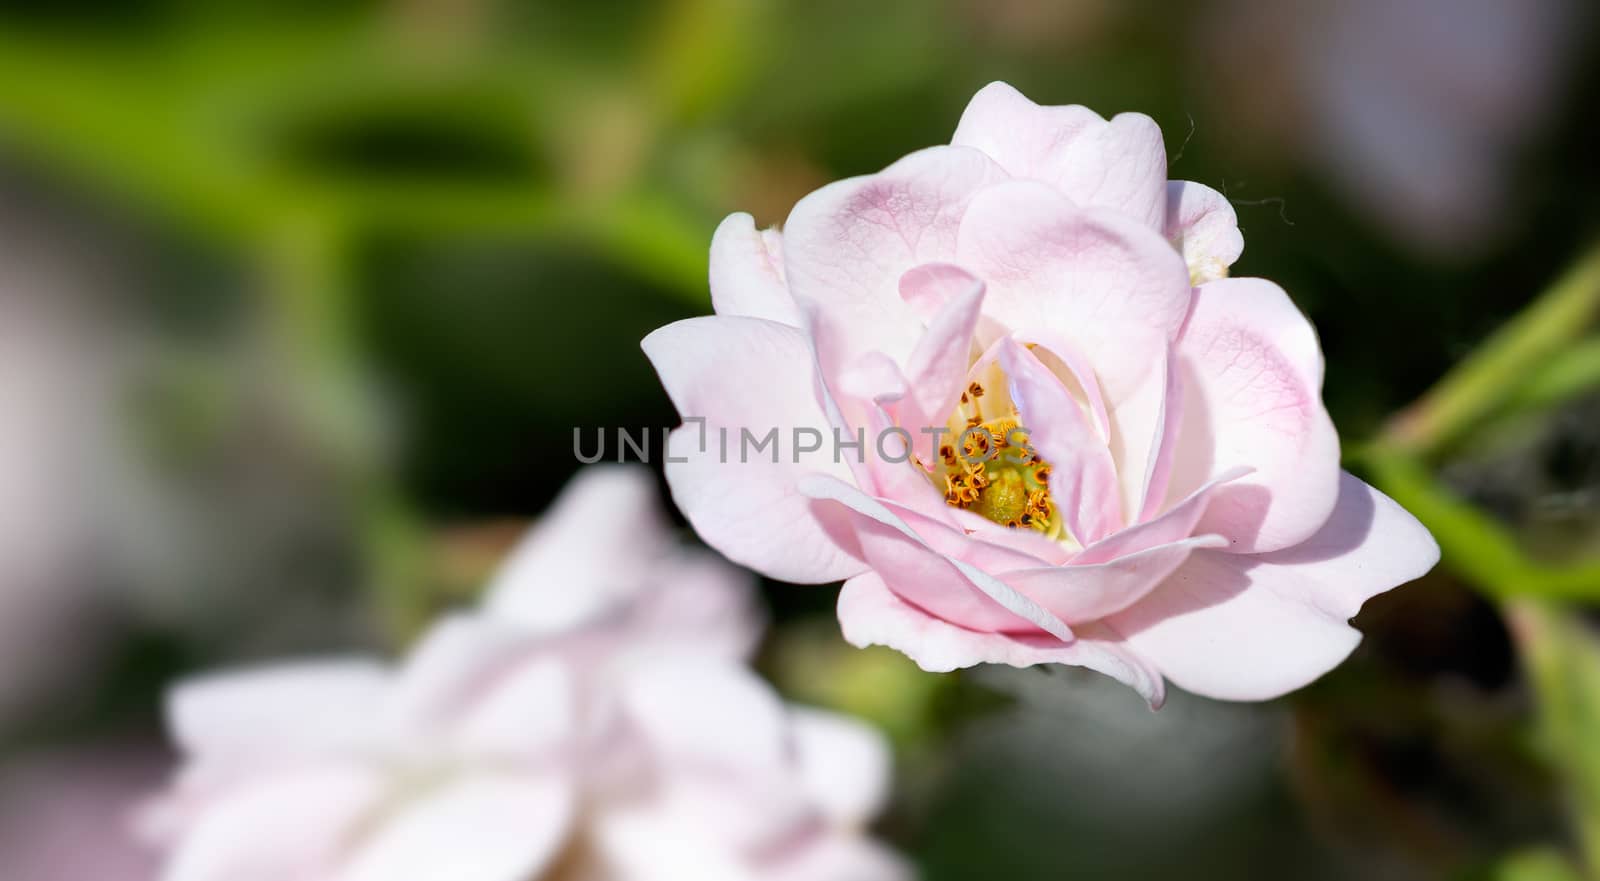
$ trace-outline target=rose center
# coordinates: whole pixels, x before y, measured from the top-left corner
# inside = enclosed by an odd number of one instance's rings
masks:
[[[943,444],[930,476],[944,492],[947,505],[971,511],[1011,528],[1029,527],[1054,538],[1061,530],[1048,490],[1050,466],[1036,455],[1014,411],[997,418],[984,418],[983,409],[984,386],[974,381],[962,395],[957,412],[951,419],[952,433],[961,426],[954,442]]]

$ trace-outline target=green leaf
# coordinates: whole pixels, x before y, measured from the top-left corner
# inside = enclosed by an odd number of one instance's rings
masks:
[[[1549,849],[1536,849],[1515,853],[1504,859],[1490,870],[1486,877],[1492,881],[1582,881],[1582,877],[1561,854]]]
[[[1521,599],[1506,606],[1507,619],[1520,650],[1529,680],[1539,701],[1539,744],[1553,769],[1557,772],[1571,802],[1574,824],[1591,876],[1600,876],[1600,634],[1571,611],[1554,604]]]

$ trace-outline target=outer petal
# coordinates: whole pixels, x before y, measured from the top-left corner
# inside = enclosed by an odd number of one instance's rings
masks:
[[[942,553],[881,502],[837,480],[813,476],[802,481],[802,490],[815,498],[833,500],[855,515],[852,521],[865,556],[886,583],[909,600],[941,618],[975,630],[1017,632],[1038,629],[1063,642],[1072,639],[1071,631],[1058,619],[1038,604],[974,565]],[[1024,555],[994,546],[988,551],[1022,559]]]
[[[657,489],[647,470],[638,466],[601,465],[581,470],[539,522],[516,547],[488,586],[486,605],[490,615],[514,623],[534,636],[559,633],[581,626],[634,597],[650,584],[657,561],[666,551],[669,533],[657,506]]]
[[[1228,536],[1236,553],[1257,553],[1292,546],[1312,535],[1326,520],[1338,495],[1339,439],[1320,398],[1323,359],[1312,327],[1280,288],[1261,279],[1224,279],[1198,288],[1193,312],[1179,347],[1185,378],[1183,416],[1173,463],[1169,496],[1185,493],[1227,469],[1242,465],[1254,467],[1255,472],[1218,492],[1197,529]]]
[[[750,214],[740,212],[732,214],[721,223],[714,234],[710,251],[709,275],[712,302],[716,314],[767,319],[798,327],[802,321],[784,278],[782,235],[776,230],[757,230]]]
[[[881,811],[888,797],[891,772],[891,753],[886,738],[878,731],[848,717],[806,708],[796,708],[790,713],[794,747],[802,785],[832,826],[864,827]]]
[[[959,260],[989,285],[984,312],[1014,331],[1041,330],[1062,340],[1094,367],[1109,405],[1116,406],[1159,365],[1168,342],[1175,340],[1191,305],[1188,272],[1181,259],[1157,233],[1107,209],[1080,209],[1052,190],[1034,182],[1016,181],[988,188],[973,199],[960,228]]]
[[[527,778],[509,774],[501,777],[467,777],[405,807],[368,840],[344,870],[334,877],[339,881],[525,881],[535,877],[556,858],[566,840],[574,812],[571,789],[559,779]]]
[[[877,573],[865,573],[846,582],[840,593],[838,611],[845,639],[856,646],[885,645],[904,653],[928,672],[946,672],[983,663],[1003,663],[1017,668],[1050,663],[1084,666],[1118,679],[1138,691],[1154,707],[1164,701],[1164,685],[1159,672],[1124,645],[1113,633],[1090,630],[1080,633],[1071,644],[1046,635],[1026,636],[974,632],[947,623],[907,603],[890,591]]]
[[[1182,254],[1189,268],[1192,283],[1196,285],[1226,277],[1230,266],[1239,258],[1244,246],[1243,238],[1238,228],[1236,213],[1226,197],[1214,190],[1201,184],[1184,181],[1170,181],[1168,185],[1165,233]]]
[[[1013,175],[1048,182],[1079,204],[1112,208],[1155,229],[1160,229],[1166,212],[1166,154],[1159,126],[1144,114],[1123,113],[1108,121],[1089,109],[1078,105],[1041,107],[1004,82],[994,82],[979,91],[968,104],[951,143],[980,148]]]
[[[562,660],[552,657],[530,659],[504,672],[467,710],[455,727],[456,746],[471,755],[488,758],[545,759],[577,733],[580,696],[572,669]]]
[[[799,852],[788,856],[766,870],[761,877],[767,881],[818,881],[822,879],[838,879],[850,881],[907,881],[917,876],[902,858],[873,841],[857,835],[825,834],[805,843]]]
[[[722,768],[746,774],[756,771],[774,771],[784,764],[787,720],[785,710],[775,693],[754,673],[740,666],[690,658],[671,658],[632,674],[625,685],[623,699],[629,716],[664,762],[681,764],[693,769]]]
[[[382,707],[385,730],[402,739],[415,737],[418,731],[438,730],[464,712],[467,705],[487,692],[499,678],[515,668],[533,649],[525,632],[484,614],[454,613],[439,620],[417,641],[399,668]]]
[[[254,785],[241,788],[218,803],[212,803],[174,849],[161,876],[164,881],[280,881],[287,878],[325,878],[362,817],[378,803],[382,790],[379,774],[352,766],[330,766],[278,773]]]
[[[379,663],[364,659],[343,659],[279,665],[186,680],[170,692],[167,703],[168,727],[182,751],[210,759],[247,757],[260,751],[327,750],[363,742],[373,731],[372,722],[390,677]]]
[[[709,829],[671,812],[647,807],[606,811],[596,818],[589,833],[599,857],[599,877],[627,879],[631,881],[756,881],[764,877],[750,868],[740,854],[717,834],[723,830]]]
[[[785,225],[785,264],[791,291],[814,336],[819,361],[831,389],[838,373],[869,351],[881,351],[902,365],[920,337],[923,325],[917,308],[901,297],[898,287],[901,276],[915,265],[949,261],[954,257],[957,231],[972,193],[1005,177],[1004,172],[979,151],[958,147],[934,147],[911,154],[877,174],[835,182],[805,197],[795,206]]]
[[[851,480],[850,467],[834,455],[832,427],[821,406],[812,351],[802,331],[767,320],[718,316],[685,320],[654,331],[642,344],[683,418],[705,418],[704,426],[685,425],[671,435],[666,473],[675,501],[705,541],[731,559],[779,580],[821,583],[849,576],[865,568],[834,536],[847,534],[837,512],[800,495],[794,487],[798,477],[815,471]],[[755,453],[748,462],[738,461],[742,429],[758,440],[769,431],[777,431],[776,463],[768,453]],[[818,432],[821,449],[802,455],[793,440],[801,428]],[[723,457],[722,437],[728,437],[727,456]]]
[[[1361,635],[1345,623],[1366,599],[1425,573],[1438,560],[1438,549],[1428,532],[1396,503],[1346,473],[1341,477],[1337,507],[1322,529],[1300,546],[1270,554],[1248,556],[1200,551],[1156,592],[1110,621],[1136,652],[1152,661],[1171,681],[1195,693],[1223,699],[1254,700],[1271,698],[1307,684],[1340,663],[1357,644]]]
[[[753,576],[746,570],[737,569],[718,556],[696,549],[681,549],[661,563],[657,586],[635,601],[627,620],[627,636],[632,647],[641,651],[658,650],[664,644],[730,660],[747,659],[759,641],[764,625],[763,614],[755,602]]]

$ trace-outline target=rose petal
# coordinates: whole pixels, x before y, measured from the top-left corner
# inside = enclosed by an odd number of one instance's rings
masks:
[[[328,750],[364,741],[375,733],[372,723],[390,677],[385,669],[374,660],[352,658],[289,663],[187,679],[172,690],[167,701],[168,728],[184,753],[212,758],[240,757],[261,751]]]
[[[801,319],[784,277],[782,235],[776,230],[757,230],[751,215],[741,212],[732,214],[721,223],[714,234],[710,251],[709,278],[713,307],[716,314],[767,319],[792,326],[800,326]]]
[[[1101,438],[1111,438],[1111,428],[1107,410],[1093,366],[1067,342],[1051,332],[1039,329],[1015,332],[1011,335],[1017,342],[1042,349],[1049,355],[1060,361],[1087,400]]]
[[[983,663],[1000,663],[1018,667],[1055,663],[1086,667],[1116,678],[1139,692],[1155,708],[1164,701],[1164,685],[1159,673],[1127,648],[1114,634],[1092,626],[1069,645],[1047,635],[1012,635],[971,631],[943,621],[907,603],[889,590],[877,573],[865,573],[846,582],[840,593],[838,611],[845,639],[855,646],[884,645],[904,653],[928,672],[946,672]]]
[[[602,813],[591,824],[590,834],[602,868],[601,877],[628,879],[632,881],[756,881],[760,877],[747,866],[742,856],[713,823],[698,814],[684,816],[684,811],[666,811],[653,806],[625,807]]]
[[[908,881],[917,876],[902,858],[875,842],[858,835],[844,834],[826,834],[807,841],[796,853],[787,854],[764,872],[762,881],[817,881],[821,879],[840,879],[844,881]]]
[[[786,269],[791,291],[815,339],[818,359],[831,389],[839,372],[867,351],[880,351],[903,365],[922,334],[923,323],[917,309],[902,298],[897,285],[906,271],[921,264],[950,260],[954,256],[957,230],[972,194],[1006,175],[980,151],[957,147],[934,147],[910,154],[877,174],[836,182],[811,193],[796,205],[784,226]]]
[[[1150,548],[1184,539],[1193,535],[1211,497],[1217,488],[1245,476],[1250,472],[1249,468],[1240,467],[1225,472],[1175,504],[1159,516],[1124,529],[1086,548],[1071,558],[1076,565],[1105,562]]]
[[[1147,595],[1189,558],[1193,550],[1223,546],[1226,541],[1218,536],[1198,536],[1140,550],[1103,563],[1070,564],[999,573],[1000,579],[1040,604],[1073,627],[1099,620],[1129,607]]]
[[[1145,521],[1157,516],[1164,505],[1182,424],[1182,372],[1180,362],[1174,350],[1170,348],[1163,358],[1164,387],[1154,430],[1150,433],[1151,445],[1147,453],[1141,492],[1141,503],[1136,515],[1138,520]],[[1134,473],[1130,471],[1129,484]]]
[[[987,282],[985,314],[1021,334],[1044,332],[1062,340],[1094,367],[1109,407],[1115,407],[1160,365],[1161,355],[1176,338],[1190,307],[1191,291],[1184,262],[1159,234],[1107,209],[1080,208],[1043,185],[1023,180],[989,187],[974,197],[960,228],[958,261]]]
[[[744,773],[773,771],[784,763],[786,711],[774,692],[758,676],[743,667],[688,657],[672,657],[633,672],[623,686],[623,703],[629,717],[663,761],[734,769]]]
[[[1111,454],[1078,405],[1054,374],[1021,345],[1009,339],[1002,344],[999,361],[1008,378],[1010,394],[1030,443],[1051,466],[1049,489],[1059,516],[1064,517],[1067,529],[1077,541],[1087,545],[1121,528],[1123,524],[1117,491],[1117,480]]]
[[[966,627],[995,631],[1039,629],[1064,642],[1072,639],[1071,631],[1044,609],[974,565],[938,553],[921,536],[881,502],[836,479],[817,475],[801,480],[801,490],[814,499],[835,501],[853,514],[852,523],[866,557],[874,570],[882,573],[892,587],[923,608]]]
[[[961,393],[972,357],[973,340],[983,303],[984,289],[982,282],[964,273],[967,280],[965,288],[951,295],[933,315],[924,334],[906,361],[905,376],[909,385],[910,398],[902,407],[900,424],[915,432],[944,426]],[[902,291],[910,284],[914,289],[918,285],[909,274],[901,280]]]
[[[500,775],[463,778],[402,808],[371,836],[345,869],[334,877],[339,881],[525,881],[536,876],[557,857],[566,841],[574,813],[572,789],[562,780]]]
[[[1320,397],[1323,361],[1313,328],[1280,288],[1261,279],[1239,278],[1211,282],[1197,290],[1194,310],[1178,349],[1184,371],[1184,413],[1174,456],[1169,496],[1184,493],[1232,467],[1250,465],[1255,473],[1230,484],[1214,496],[1197,530],[1222,534],[1232,540],[1230,551],[1256,553],[1292,546],[1309,537],[1325,522],[1337,498],[1339,475],[1339,439]]]
[[[456,717],[468,703],[488,691],[499,677],[532,652],[526,632],[487,615],[455,612],[440,619],[421,636],[399,667],[392,689],[385,695],[382,721],[387,731],[405,738],[433,727],[438,719]]]
[[[1179,250],[1189,268],[1191,283],[1196,285],[1226,277],[1230,266],[1239,258],[1244,246],[1234,209],[1225,196],[1201,184],[1184,181],[1170,181],[1168,187],[1165,235]]]
[[[161,877],[165,881],[279,881],[283,879],[328,877],[360,819],[379,802],[383,790],[378,772],[350,765],[329,765],[277,772],[212,803],[184,835],[168,859]]]
[[[1150,117],[1135,113],[1120,114],[1108,121],[1083,106],[1039,106],[1004,82],[994,82],[979,91],[970,102],[957,127],[952,143],[981,149],[1014,176],[1047,182],[1079,204],[1114,209],[1153,229],[1160,229],[1166,214],[1166,154],[1160,127]]]
[[[1259,700],[1272,698],[1307,684],[1339,664],[1358,643],[1361,635],[1346,623],[1366,599],[1426,573],[1438,560],[1438,548],[1426,530],[1393,501],[1348,474],[1341,474],[1337,506],[1323,528],[1299,547],[1255,556],[1199,551],[1169,580],[1141,602],[1111,620],[1133,649],[1153,662],[1171,681],[1197,694],[1223,699]]]
[[[802,331],[767,320],[718,316],[681,321],[653,332],[642,344],[683,418],[705,418],[704,428],[690,423],[674,431],[669,441],[666,474],[675,501],[706,542],[736,562],[781,580],[818,583],[841,579],[864,568],[835,537],[848,533],[836,512],[798,494],[794,482],[804,474],[819,472],[851,480],[851,468],[834,455],[833,429],[822,407],[810,345]],[[743,429],[758,441],[770,431],[777,431],[776,463],[764,451],[739,462]],[[796,442],[802,430],[816,431],[820,449],[802,455]]]
[[[666,551],[669,532],[658,508],[656,484],[647,470],[639,466],[600,465],[579,471],[545,515],[517,545],[486,588],[486,605],[490,615],[515,623],[531,635],[546,635],[568,631],[589,622],[632,597],[649,585],[657,559]]]
[[[467,707],[455,729],[456,748],[473,757],[543,760],[556,753],[578,733],[580,695],[573,671],[565,660],[550,656],[530,658],[508,669]]]
[[[747,660],[764,632],[764,616],[754,596],[754,576],[712,553],[688,548],[679,550],[660,563],[659,585],[637,600],[629,610],[625,635],[631,647],[643,651],[655,651],[667,645],[676,650],[689,650],[728,660]]]
[[[889,745],[882,733],[849,717],[807,708],[795,708],[789,713],[801,784],[831,825],[862,828],[882,811],[888,797],[891,772],[891,753]]]

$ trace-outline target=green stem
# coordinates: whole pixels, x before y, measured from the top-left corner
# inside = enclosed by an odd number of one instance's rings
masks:
[[[1427,457],[1458,439],[1498,407],[1554,353],[1581,336],[1600,313],[1600,245],[1596,246],[1539,298],[1447,374],[1428,393],[1393,419],[1380,440],[1387,447]]]
[[[1600,878],[1600,744],[1595,740],[1600,734],[1600,643],[1586,624],[1569,610],[1539,600],[1521,599],[1504,604],[1504,613],[1520,653],[1539,708],[1540,744],[1553,766],[1559,770],[1571,804],[1575,828],[1589,877]]]
[[[330,471],[348,482],[371,595],[386,639],[401,645],[419,630],[430,611],[423,581],[421,523],[393,479],[369,380],[363,365],[362,349],[351,311],[353,287],[347,271],[347,227],[334,212],[298,215],[270,242],[266,298],[277,339],[290,366],[295,392],[290,399],[317,449],[332,460]]]

